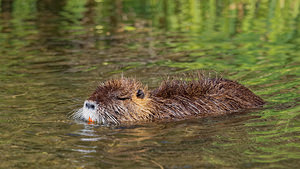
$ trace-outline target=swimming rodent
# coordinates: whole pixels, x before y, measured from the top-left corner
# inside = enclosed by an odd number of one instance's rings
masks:
[[[166,121],[208,116],[215,116],[224,114],[228,114],[242,110],[262,107],[265,102],[258,96],[253,93],[247,88],[237,82],[221,78],[212,78],[206,77],[200,73],[192,76],[190,81],[174,79],[164,80],[158,88],[150,90],[140,82],[134,79],[122,77],[118,79],[114,79],[101,83],[92,94],[84,103],[83,107],[72,115],[76,119],[103,124],[117,124],[133,123],[168,120]]]

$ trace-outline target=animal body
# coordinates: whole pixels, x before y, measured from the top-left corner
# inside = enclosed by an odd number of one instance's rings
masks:
[[[191,76],[190,80],[185,80],[171,79],[163,81],[157,89],[150,90],[140,82],[134,79],[122,77],[118,79],[114,79],[101,83],[86,101],[81,109],[74,113],[73,117],[77,119],[104,124],[117,124],[145,122],[168,120],[177,120],[190,118],[228,114],[238,111],[261,107],[265,102],[260,97],[256,95],[244,86],[234,81],[221,78],[209,78],[200,73],[196,73],[195,75]]]

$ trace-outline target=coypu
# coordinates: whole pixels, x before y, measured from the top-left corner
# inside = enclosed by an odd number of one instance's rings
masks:
[[[175,120],[195,117],[212,116],[227,114],[241,110],[261,107],[265,102],[253,93],[247,88],[237,82],[221,78],[212,78],[206,77],[199,72],[196,76],[190,78],[194,79],[190,81],[171,79],[163,81],[157,89],[149,90],[137,80],[123,77],[119,79],[110,80],[100,84],[90,97],[85,101],[83,107],[73,114],[73,118],[104,124],[119,124],[163,120]]]

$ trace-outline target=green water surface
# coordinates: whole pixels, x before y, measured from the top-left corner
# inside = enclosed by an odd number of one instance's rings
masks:
[[[299,168],[300,162],[300,33],[300,0],[51,0],[0,0],[0,168],[181,168]],[[167,75],[199,69],[217,72],[226,78],[236,80],[249,88],[264,99],[267,103],[263,109],[230,116],[189,120],[166,123],[152,123],[139,126],[121,127],[108,127],[76,122],[69,118],[70,112],[79,109],[85,100],[93,91],[98,83],[113,77],[127,76],[137,78],[152,88],[157,87],[162,79]]]

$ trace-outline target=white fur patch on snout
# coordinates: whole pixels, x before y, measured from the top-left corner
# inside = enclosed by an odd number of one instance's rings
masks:
[[[100,121],[99,116],[97,113],[98,108],[98,104],[94,101],[88,100],[87,99],[84,103],[81,114],[81,118],[87,121],[90,119],[93,121],[99,122]]]

